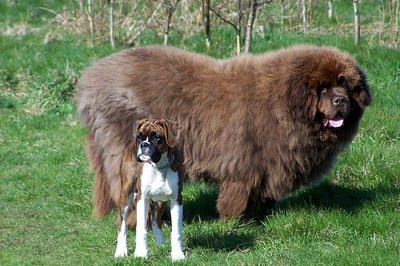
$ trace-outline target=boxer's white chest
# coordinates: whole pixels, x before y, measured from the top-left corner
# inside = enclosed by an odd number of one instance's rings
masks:
[[[163,169],[159,169],[156,167],[146,162],[143,167],[141,178],[141,188],[142,196],[149,198],[154,201],[168,201],[172,199],[176,199],[178,192],[178,183],[179,181],[178,174],[172,170],[169,166]]]

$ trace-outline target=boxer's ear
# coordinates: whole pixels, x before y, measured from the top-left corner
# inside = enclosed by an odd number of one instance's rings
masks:
[[[137,120],[136,122],[136,126],[133,133],[133,136],[136,140],[139,135],[140,129],[144,124],[149,122],[149,120],[147,119],[140,119],[142,120]]]
[[[136,123],[136,133],[139,132],[140,128],[147,122],[150,120],[146,119],[140,119],[142,120],[137,120]]]
[[[173,148],[177,145],[180,128],[177,122],[169,120],[163,119],[162,119],[158,121],[158,123],[161,127],[162,126],[165,133],[165,137],[168,147]]]

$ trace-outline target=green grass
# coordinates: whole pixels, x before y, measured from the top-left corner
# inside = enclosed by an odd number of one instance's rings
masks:
[[[336,36],[311,36],[293,33],[282,34],[272,31],[262,37],[256,36],[253,49],[257,53],[301,43],[336,46],[351,53],[360,63],[368,76],[374,97],[373,105],[368,109],[362,121],[359,135],[346,152],[342,154],[334,168],[323,183],[312,188],[304,189],[282,201],[261,222],[219,221],[216,214],[215,203],[218,189],[213,185],[201,183],[187,184],[184,190],[184,240],[188,252],[187,265],[245,265],[261,264],[294,265],[326,264],[331,265],[400,265],[400,126],[400,51],[367,45],[354,46],[351,36],[347,39]],[[89,63],[114,51],[107,45],[89,46],[83,37],[63,34],[61,39],[46,44],[42,43],[46,32],[41,31],[24,36],[0,36],[0,265],[124,265],[171,264],[169,257],[169,244],[158,248],[150,235],[150,257],[146,262],[130,256],[117,262],[113,258],[116,236],[115,213],[102,220],[95,219],[92,215],[91,201],[93,174],[89,169],[85,152],[86,131],[75,114],[75,108],[71,98],[75,89],[75,80]],[[202,33],[185,39],[177,32],[170,37],[172,45],[222,58],[232,55],[234,50],[234,33],[228,28],[213,30],[213,46],[207,51]],[[24,22],[37,26],[43,25],[43,19],[49,14],[26,12],[52,1],[19,1],[18,9],[12,9],[0,2],[0,25]],[[162,39],[153,32],[147,32],[140,40],[139,45],[161,43]],[[130,254],[134,250],[134,232],[129,232]],[[53,9],[62,10],[62,3],[57,1]],[[164,231],[169,241],[170,226],[165,226]]]

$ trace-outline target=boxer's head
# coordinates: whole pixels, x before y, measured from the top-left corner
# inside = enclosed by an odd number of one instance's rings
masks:
[[[177,123],[169,120],[162,119],[158,120],[153,120],[143,119],[137,121],[136,134],[135,134],[137,146],[137,160],[140,162],[150,162],[156,163],[160,160],[162,155],[175,147],[177,143],[177,134],[178,128]]]

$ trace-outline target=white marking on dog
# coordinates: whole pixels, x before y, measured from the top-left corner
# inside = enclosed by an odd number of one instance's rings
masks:
[[[183,206],[178,204],[179,203],[175,200],[171,200],[171,223],[172,227],[171,238],[171,257],[173,261],[176,261],[185,259],[185,255],[183,251],[183,243],[182,222]]]
[[[185,259],[185,255],[183,251],[182,220],[183,207],[177,203],[177,201],[179,190],[179,178],[178,173],[173,171],[170,167],[164,167],[169,164],[167,153],[163,153],[161,160],[156,164],[147,163],[143,164],[141,179],[141,193],[142,197],[137,204],[137,216],[136,239],[136,243],[135,256],[140,257],[147,257],[147,234],[146,230],[148,209],[150,199],[155,202],[163,201],[162,202],[170,201],[171,205],[171,221],[172,225],[171,242],[171,257],[173,261],[181,260]],[[159,244],[163,243],[163,238],[161,230],[154,219],[152,226],[153,231],[155,235],[156,241]]]
[[[170,200],[173,198],[177,199],[179,186],[178,185],[179,180],[178,173],[173,171],[170,167],[167,167],[160,169],[158,167],[168,165],[168,158],[166,153],[164,153],[161,158],[157,164],[144,163],[143,167],[141,179],[141,191],[143,196],[151,199],[156,202],[161,201],[165,202]]]
[[[128,254],[127,237],[128,227],[126,223],[126,220],[128,216],[129,210],[130,207],[136,195],[136,193],[131,193],[131,194],[128,199],[128,201],[125,207],[124,208],[122,217],[122,221],[119,234],[118,233],[117,246],[114,257],[116,258],[123,257],[127,256]]]
[[[142,154],[142,152],[141,145],[137,145],[140,147],[138,147],[137,156],[141,161],[146,162],[151,162],[151,160],[150,156]],[[142,142],[143,143],[152,144],[150,143],[148,138],[145,138],[147,139]]]
[[[134,256],[137,257],[147,258],[148,249],[147,248],[147,221],[149,206],[149,202],[148,198],[144,197],[142,193],[142,197],[138,200],[136,207],[137,214],[136,233],[136,244]]]

